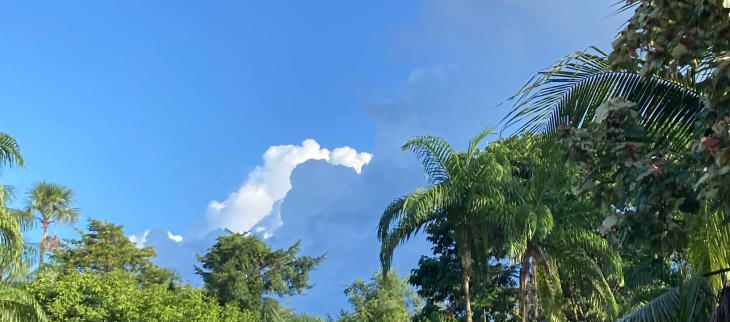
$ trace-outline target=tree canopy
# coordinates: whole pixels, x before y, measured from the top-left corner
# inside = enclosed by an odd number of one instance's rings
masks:
[[[383,273],[374,273],[370,282],[358,279],[346,287],[344,293],[348,296],[348,300],[352,307],[352,311],[342,311],[338,319],[339,322],[374,322],[378,321],[387,322],[392,322],[407,321],[411,316],[415,308],[420,304],[420,300],[409,286],[406,280],[399,277],[396,271],[390,271],[387,275],[387,281]]]
[[[194,268],[202,278],[206,289],[210,294],[218,299],[222,305],[230,303],[243,309],[261,312],[263,295],[283,296],[289,296],[298,294],[312,287],[308,280],[310,272],[324,259],[324,255],[316,257],[304,256],[298,256],[301,246],[300,240],[287,249],[274,250],[257,236],[229,231],[227,235],[218,237],[217,242],[204,256],[197,256],[202,265]]]

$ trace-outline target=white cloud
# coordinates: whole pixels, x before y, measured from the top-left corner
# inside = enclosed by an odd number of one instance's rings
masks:
[[[358,174],[361,173],[362,166],[369,163],[372,158],[372,154],[366,153],[358,153],[356,150],[349,147],[341,147],[333,150],[330,154],[330,164],[341,165],[353,168]]]
[[[134,243],[136,243],[137,248],[142,248],[146,242],[146,239],[150,231],[151,230],[145,230],[143,232],[129,236],[129,240]]]
[[[181,235],[174,235],[169,231],[167,231],[168,238],[176,242],[182,242],[183,238]]]
[[[272,146],[263,155],[264,163],[249,173],[248,178],[238,191],[230,194],[226,200],[222,201],[213,200],[209,203],[205,217],[207,224],[207,231],[222,228],[226,228],[239,232],[249,231],[264,218],[270,215],[277,201],[282,201],[291,188],[290,176],[296,166],[310,160],[325,160],[334,165],[340,165],[353,168],[357,173],[361,172],[363,166],[369,163],[372,158],[372,154],[357,151],[347,146],[338,148],[332,151],[322,148],[315,140],[309,139],[302,142],[301,146],[290,145]],[[269,227],[257,227],[255,232],[262,232],[265,239],[273,236],[272,231],[284,224],[278,216]]]

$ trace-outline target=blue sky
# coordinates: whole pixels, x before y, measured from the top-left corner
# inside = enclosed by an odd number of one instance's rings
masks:
[[[409,137],[428,133],[445,137],[461,148],[475,132],[499,122],[507,109],[493,107],[519,89],[533,72],[570,53],[594,45],[607,49],[624,17],[608,18],[613,1],[528,0],[448,1],[336,1],[330,1],[66,2],[31,3],[15,1],[0,1],[0,131],[13,135],[20,143],[27,168],[5,170],[1,181],[25,192],[38,179],[66,184],[77,191],[77,204],[83,215],[123,224],[128,234],[157,247],[160,264],[177,268],[188,281],[199,282],[192,272],[193,254],[209,247],[223,226],[257,230],[274,246],[284,247],[302,238],[304,254],[328,254],[325,263],[311,276],[316,288],[286,301],[291,307],[317,314],[334,313],[347,306],[341,285],[379,269],[375,223],[388,202],[425,182],[415,159],[398,148]],[[405,275],[429,249],[423,238],[418,238],[397,252],[394,263]],[[59,228],[61,238],[77,237],[71,229]]]

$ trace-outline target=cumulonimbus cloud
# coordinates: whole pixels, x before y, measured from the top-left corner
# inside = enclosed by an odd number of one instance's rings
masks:
[[[206,231],[225,228],[239,232],[249,231],[263,219],[271,214],[277,201],[282,201],[291,188],[290,175],[296,166],[310,160],[325,160],[330,164],[350,167],[360,174],[363,166],[369,163],[373,155],[365,152],[358,153],[355,149],[346,146],[330,150],[323,148],[314,140],[309,139],[302,142],[301,146],[291,145],[271,146],[263,155],[263,165],[258,166],[250,172],[246,181],[237,191],[230,194],[227,199],[220,201],[214,200],[209,203],[205,216]],[[271,237],[274,230],[284,223],[279,220],[271,220],[276,224],[268,227],[256,227],[256,232],[263,233],[264,237]]]

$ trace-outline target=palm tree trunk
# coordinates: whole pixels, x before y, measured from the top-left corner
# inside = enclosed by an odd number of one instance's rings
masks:
[[[529,274],[529,257],[527,253],[524,253],[521,262],[520,274],[519,295],[519,305],[522,312],[522,321],[528,321],[527,295],[527,286]]]
[[[46,247],[47,232],[48,230],[49,224],[46,220],[43,223],[43,232],[42,239],[40,245],[40,251],[39,268],[43,266]]]
[[[461,237],[460,254],[460,260],[462,268],[463,278],[463,283],[464,295],[465,303],[464,303],[466,314],[466,322],[472,322],[472,313],[471,308],[469,287],[470,279],[471,257],[471,251],[468,242],[468,236],[466,231],[462,231]]]
[[[465,272],[463,278],[464,289],[466,318],[466,322],[472,322],[472,314],[470,300],[469,286],[470,278],[469,274]]]

